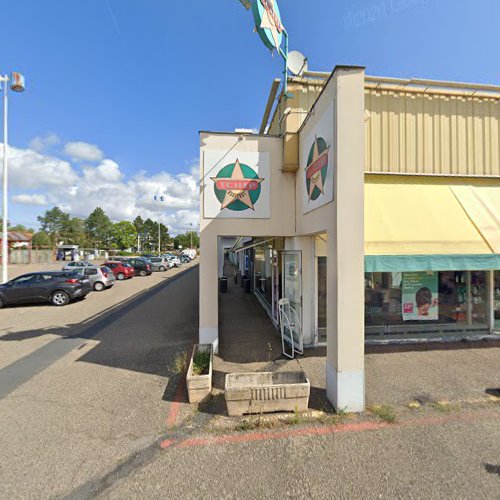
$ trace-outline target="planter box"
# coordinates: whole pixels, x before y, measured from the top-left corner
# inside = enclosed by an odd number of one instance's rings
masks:
[[[213,349],[212,344],[195,344],[192,354],[186,378],[186,382],[188,393],[188,398],[190,403],[197,403],[203,400],[212,390],[212,376],[213,354]],[[208,374],[200,375],[193,375],[193,360],[196,353],[199,352],[210,352],[210,361]]]
[[[307,411],[310,391],[310,382],[302,371],[297,372],[265,372],[230,374],[226,375],[225,386],[225,397],[229,416],[243,415],[245,413],[260,413],[284,411]]]

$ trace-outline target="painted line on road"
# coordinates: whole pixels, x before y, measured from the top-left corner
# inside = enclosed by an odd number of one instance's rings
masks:
[[[103,317],[96,322],[91,324],[75,334],[55,339],[37,350],[18,360],[0,370],[0,400],[6,396],[81,345],[82,341],[89,340],[95,337],[116,321],[123,317],[124,312],[129,312],[161,292],[179,279],[198,267],[195,265],[173,276],[164,283],[159,284],[125,305],[115,310],[110,314]]]
[[[469,414],[438,416],[427,416],[420,418],[412,418],[402,422],[392,423],[368,421],[356,423],[351,423],[317,427],[309,427],[276,431],[256,432],[229,434],[217,437],[189,438],[183,440],[177,439],[165,439],[160,446],[164,449],[169,448],[182,449],[202,446],[235,444],[262,441],[269,441],[277,439],[285,439],[293,437],[301,437],[362,432],[390,429],[399,429],[412,427],[442,425],[448,423],[470,422],[479,420],[498,419],[498,413],[489,409],[474,412]]]

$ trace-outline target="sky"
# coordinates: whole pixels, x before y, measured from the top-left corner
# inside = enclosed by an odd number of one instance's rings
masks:
[[[10,223],[37,227],[36,216],[57,204],[77,217],[85,217],[98,205],[115,221],[141,216],[157,218],[158,210],[173,234],[198,227],[199,130],[232,131],[236,128],[259,128],[273,78],[282,76],[282,60],[268,51],[253,30],[253,16],[236,0],[3,0],[0,10],[2,45],[0,51],[0,74],[19,71],[26,76],[27,88],[23,94],[9,93],[10,174],[9,191]],[[500,84],[499,48],[500,1],[490,0],[278,0],[283,22],[290,36],[290,50],[301,50],[308,58],[310,70],[331,71],[337,64],[366,65],[368,75],[408,77]],[[154,202],[154,194],[164,195],[164,203]]]

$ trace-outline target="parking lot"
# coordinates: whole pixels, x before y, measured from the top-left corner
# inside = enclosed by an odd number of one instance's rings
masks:
[[[0,338],[3,342],[0,351],[0,369],[61,336],[76,333],[104,313],[109,312],[121,304],[170,279],[193,264],[188,264],[178,268],[173,268],[164,272],[155,272],[151,276],[143,277],[137,276],[131,279],[121,281],[117,280],[112,288],[101,292],[91,292],[84,300],[70,303],[66,306],[57,308],[49,304],[41,304],[6,307],[0,310]],[[14,265],[9,267],[9,278],[11,279],[22,274],[41,271],[60,271],[64,262],[50,264],[24,265]]]

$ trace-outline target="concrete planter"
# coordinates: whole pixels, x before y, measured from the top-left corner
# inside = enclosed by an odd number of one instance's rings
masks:
[[[203,400],[212,390],[212,377],[213,351],[212,344],[195,344],[191,357],[186,378],[186,382],[188,393],[188,398],[190,403],[197,403]],[[210,359],[208,374],[198,375],[193,374],[193,359],[198,352],[210,352]]]
[[[266,372],[230,374],[226,375],[225,386],[225,396],[228,413],[231,417],[247,413],[263,413],[283,411],[307,411],[310,392],[310,383],[303,372]]]

